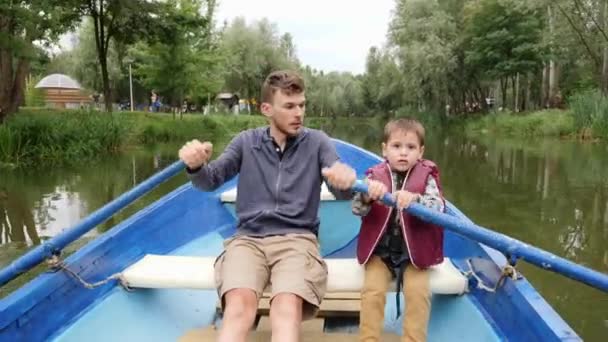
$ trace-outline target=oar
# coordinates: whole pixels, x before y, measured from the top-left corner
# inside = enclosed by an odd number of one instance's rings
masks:
[[[0,271],[0,286],[2,286],[22,273],[30,269],[54,254],[58,254],[61,250],[71,243],[133,202],[149,191],[168,179],[180,172],[183,172],[185,165],[182,161],[177,161],[120,196],[88,216],[73,227],[46,241],[11,263]]]
[[[560,257],[548,252],[515,239],[450,215],[434,211],[418,203],[412,203],[405,211],[427,222],[433,223],[453,232],[484,244],[512,257],[519,258],[538,267],[563,275],[608,293],[608,274],[603,273],[593,270]],[[353,187],[354,192],[368,193],[367,185],[358,180]],[[385,194],[382,200],[387,206],[397,206],[390,194]]]

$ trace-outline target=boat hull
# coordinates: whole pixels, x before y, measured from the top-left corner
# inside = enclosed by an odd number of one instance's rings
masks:
[[[174,341],[190,330],[212,324],[216,316],[217,295],[215,291],[176,289],[139,289],[129,292],[114,281],[94,289],[87,289],[63,271],[42,274],[0,302],[0,341],[41,341],[45,340],[68,341],[125,340]],[[221,252],[223,240],[233,234],[235,222],[233,205],[220,201],[220,193],[234,187],[238,180],[234,179],[214,192],[201,192],[186,184],[118,225],[66,259],[67,266],[89,282],[99,281],[123,270],[147,254],[160,254],[214,256]],[[429,341],[494,341],[498,340],[531,341],[581,340],[576,334],[544,300],[525,278],[515,280],[507,279],[495,293],[472,287],[470,293],[460,296],[433,296],[431,321],[429,327]],[[354,257],[359,219],[351,214],[346,201],[322,201],[320,212],[321,221],[320,238],[324,257]],[[463,273],[472,265],[476,274],[484,283],[495,284],[506,261],[500,253],[446,230],[445,239],[445,253]],[[336,139],[336,146],[342,159],[354,167],[361,177],[367,168],[379,161],[378,156]],[[385,330],[400,333],[400,320],[396,319],[395,295],[388,293],[385,314]],[[326,324],[326,331],[356,331],[356,322],[335,322]],[[456,207],[448,203],[448,213],[466,219]]]

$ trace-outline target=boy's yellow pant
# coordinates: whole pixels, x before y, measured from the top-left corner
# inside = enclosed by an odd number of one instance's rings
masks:
[[[383,330],[386,293],[392,278],[391,272],[382,260],[376,256],[372,256],[365,266],[365,279],[361,297],[360,328],[360,342],[374,342],[379,341]],[[428,270],[419,270],[410,264],[406,268],[403,280],[403,291],[406,305],[404,317],[402,341],[414,341],[418,342],[426,341],[428,321],[430,316],[431,298]]]

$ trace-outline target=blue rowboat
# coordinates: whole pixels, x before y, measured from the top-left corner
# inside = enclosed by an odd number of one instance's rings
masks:
[[[44,260],[54,266],[0,301],[0,341],[185,341],[222,322],[217,307],[218,298],[213,288],[213,260],[221,252],[223,240],[233,234],[235,227],[234,202],[237,177],[213,192],[201,192],[185,184],[111,229],[64,260],[59,253],[65,246],[161,182],[183,170],[183,163],[176,162],[83,220],[77,226],[47,241],[0,271],[0,286]],[[433,273],[431,284],[433,291],[431,320],[429,326],[429,341],[577,341],[581,339],[514,267],[515,262],[520,259],[608,291],[608,277],[522,243],[475,225],[449,202],[447,214],[435,214],[415,204],[408,211],[445,227],[445,261]],[[322,253],[330,266],[327,302],[341,298],[356,306],[356,294],[361,285],[361,269],[353,260],[360,219],[352,215],[349,201],[336,201],[323,190],[320,212],[321,226],[319,234]],[[323,318],[315,339],[346,337],[353,339],[357,331],[357,310],[335,309]],[[361,178],[367,168],[381,160],[377,155],[342,141],[334,140],[341,159],[354,167]],[[387,333],[399,334],[401,318],[397,318],[394,294],[388,293],[384,325]],[[355,187],[355,191],[366,191],[365,186],[359,183]]]

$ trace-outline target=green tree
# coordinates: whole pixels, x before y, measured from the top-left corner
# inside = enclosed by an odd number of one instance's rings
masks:
[[[482,77],[500,81],[503,106],[506,105],[507,87],[510,80],[513,89],[514,99],[513,109],[518,110],[517,96],[518,76],[535,73],[541,69],[544,56],[544,47],[542,43],[543,18],[537,7],[528,5],[515,0],[482,0],[472,9],[467,29],[468,48],[466,54],[466,63],[482,75]]]
[[[44,45],[47,45],[54,41],[63,33],[72,28],[79,16],[75,9],[78,1],[68,0],[32,0],[26,1],[6,0],[0,2],[0,124],[4,121],[9,114],[16,112],[23,100],[26,78],[30,70],[30,65],[38,56],[38,49],[34,42]]]
[[[89,17],[93,20],[94,38],[101,75],[102,86],[106,110],[111,112],[112,98],[108,58],[112,40],[117,44],[131,44],[137,41],[142,37],[152,34],[157,30],[164,30],[163,22],[156,20],[167,6],[161,0],[81,0],[81,14]]]
[[[204,6],[214,6],[214,2],[207,2],[199,0],[171,0],[166,3],[165,10],[159,18],[165,28],[161,34],[139,42],[131,48],[129,53],[135,62],[135,72],[146,87],[154,89],[164,97],[166,103],[178,105],[186,98],[195,101],[201,101],[209,94],[213,94],[219,91],[223,81],[223,63],[224,57],[218,47],[218,43],[214,33],[208,28],[212,23],[213,9],[209,8],[203,13]]]
[[[453,52],[455,36],[455,25],[451,16],[444,11],[437,0],[398,0],[396,6],[395,14],[389,28],[389,42],[394,46],[399,67],[403,76],[405,91],[408,95],[405,100],[409,105],[417,107],[421,110],[438,109],[443,107],[447,96],[448,73],[456,66]]]
[[[272,71],[279,69],[290,68],[294,69],[298,67],[298,63],[295,53],[295,46],[290,35],[284,35],[280,38],[277,27],[265,18],[248,26],[243,18],[236,18],[221,32],[221,48],[227,57],[226,67],[227,73],[224,86],[226,91],[236,92],[246,98],[258,98],[260,86],[267,75]]]

